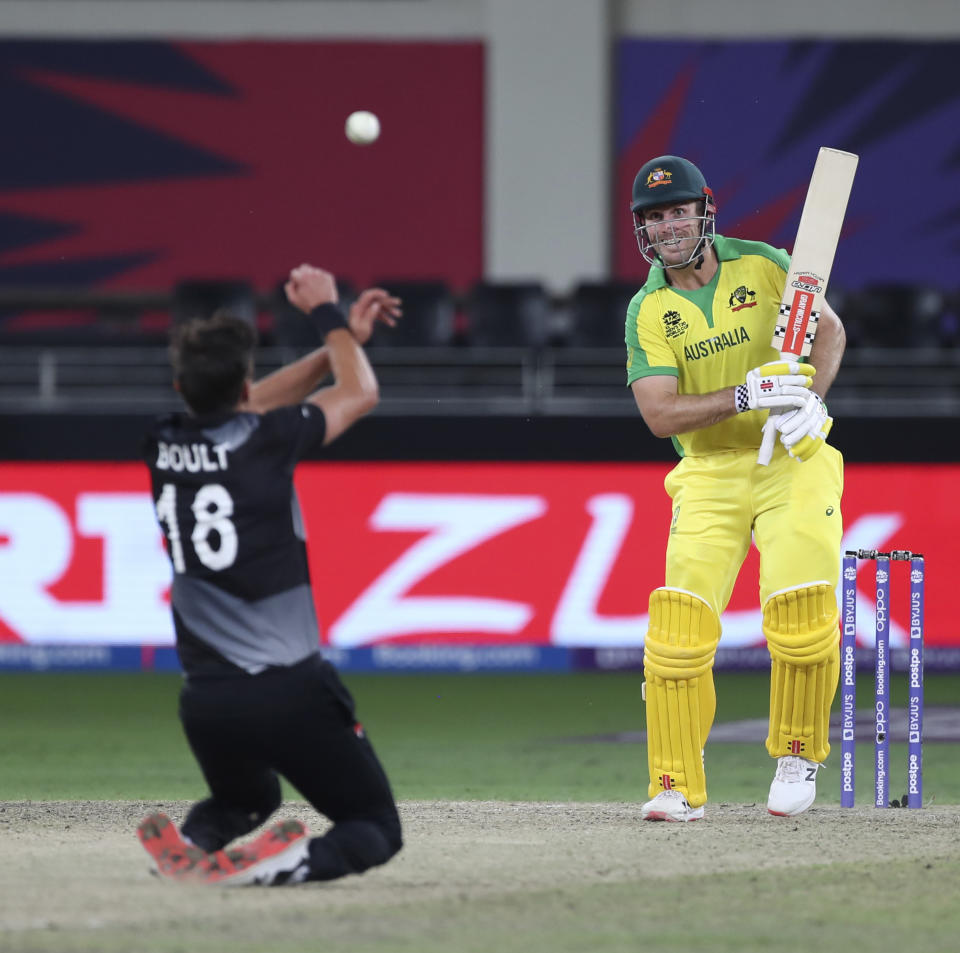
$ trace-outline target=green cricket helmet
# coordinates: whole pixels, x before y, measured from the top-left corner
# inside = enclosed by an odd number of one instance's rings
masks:
[[[714,241],[716,206],[712,192],[700,170],[689,160],[678,156],[664,155],[650,160],[641,167],[634,180],[630,207],[634,220],[634,230],[642,256],[650,263],[663,267],[664,263],[657,251],[657,242],[651,242],[646,232],[645,211],[658,206],[683,203],[695,200],[703,202],[702,214],[689,217],[700,220],[700,241],[687,259],[669,267],[683,267],[699,257]]]

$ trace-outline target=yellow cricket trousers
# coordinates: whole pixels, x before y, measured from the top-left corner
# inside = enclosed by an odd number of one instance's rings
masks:
[[[666,556],[665,586],[689,591],[705,599],[720,617],[728,603],[739,571],[749,549],[752,534],[760,554],[759,598],[763,606],[772,593],[816,581],[825,581],[835,588],[839,580],[842,525],[840,506],[843,484],[842,454],[828,444],[805,462],[794,461],[779,445],[769,466],[757,465],[757,450],[728,451],[705,456],[684,458],[667,476],[664,487],[674,503]]]

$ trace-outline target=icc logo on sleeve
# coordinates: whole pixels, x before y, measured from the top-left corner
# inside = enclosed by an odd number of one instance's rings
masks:
[[[687,330],[688,326],[687,322],[683,320],[679,312],[671,310],[666,312],[662,318],[665,328],[665,332],[668,339],[682,335]]]

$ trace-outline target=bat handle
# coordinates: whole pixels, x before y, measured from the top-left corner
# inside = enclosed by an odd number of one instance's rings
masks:
[[[776,443],[777,423],[779,419],[779,415],[774,415],[770,414],[762,429],[763,433],[761,445],[759,449],[757,461],[759,465],[766,466],[770,463]]]

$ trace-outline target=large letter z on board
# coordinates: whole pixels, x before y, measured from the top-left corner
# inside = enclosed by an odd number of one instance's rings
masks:
[[[529,604],[507,600],[461,596],[411,596],[405,594],[429,574],[487,540],[544,514],[548,506],[542,497],[525,495],[430,494],[391,493],[385,496],[371,517],[370,526],[377,531],[421,531],[427,533],[381,574],[330,628],[330,642],[336,646],[349,647],[408,634],[440,632],[479,632],[510,635],[525,628],[535,610]]]

